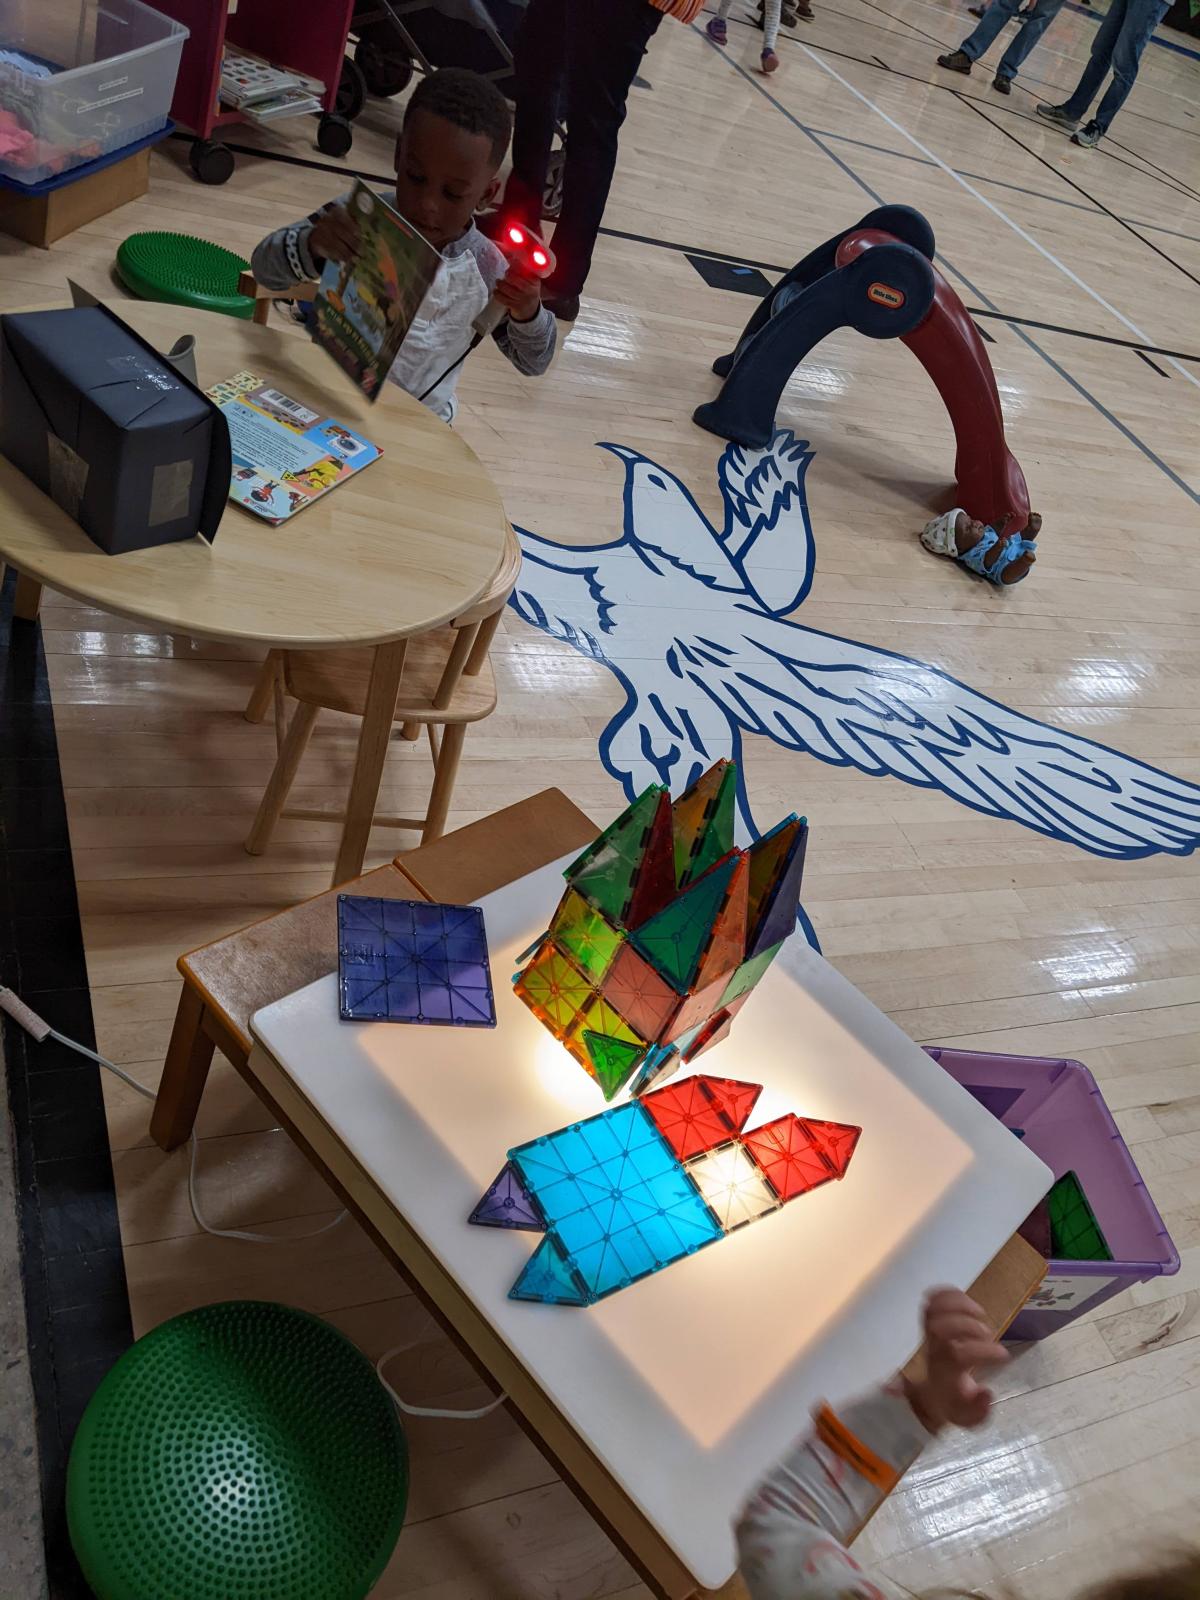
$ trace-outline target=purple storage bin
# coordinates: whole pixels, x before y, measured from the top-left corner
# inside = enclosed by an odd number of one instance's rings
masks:
[[[1072,1170],[1077,1176],[1114,1260],[1110,1261],[1050,1260],[1043,1285],[1013,1323],[1006,1337],[1013,1340],[1040,1340],[1135,1283],[1179,1271],[1181,1259],[1090,1071],[1079,1061],[970,1052],[926,1046],[926,1052],[1011,1130],[1019,1130],[1030,1148],[1052,1169],[1056,1180]]]

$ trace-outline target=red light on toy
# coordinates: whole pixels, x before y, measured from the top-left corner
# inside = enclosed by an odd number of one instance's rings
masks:
[[[534,264],[540,267],[547,265],[548,258],[544,252],[540,250],[534,250],[532,256]]]
[[[520,246],[525,242],[525,235],[522,229],[515,226],[511,226],[508,231],[509,240],[515,245]]]

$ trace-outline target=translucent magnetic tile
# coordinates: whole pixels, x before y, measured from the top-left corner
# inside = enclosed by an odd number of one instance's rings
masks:
[[[766,1212],[776,1209],[780,1201],[740,1142],[733,1142],[693,1158],[686,1163],[687,1170],[726,1232],[752,1221]]]
[[[676,880],[682,887],[691,876],[696,876],[695,861],[708,822],[713,816],[727,776],[732,768],[736,784],[736,770],[728,759],[723,759],[701,774],[688,789],[673,802],[673,825]],[[732,845],[732,809],[729,811],[730,838],[726,850]]]
[[[680,996],[628,942],[623,942],[602,985],[602,991],[605,998],[644,1039],[656,1039],[679,1005]]]
[[[786,1201],[832,1179],[835,1173],[805,1129],[801,1120],[791,1112],[744,1135],[743,1144],[782,1201]]]
[[[734,973],[722,996],[722,1003],[727,1006],[740,997],[748,993],[758,982],[777,954],[781,946],[777,945],[756,955],[742,964]]]
[[[612,1100],[628,1081],[645,1052],[641,1045],[584,1030],[583,1043],[590,1058],[594,1074],[607,1100]]]
[[[495,1026],[495,1014],[483,914],[480,908],[340,895],[338,899],[338,954],[340,1015],[347,1020],[384,1020],[410,1023]]]
[[[1092,1261],[1107,1261],[1114,1259],[1096,1220],[1076,1173],[1070,1170],[1055,1183],[1047,1197],[1054,1257],[1063,1260]]]
[[[721,1010],[726,978],[695,992],[683,1001],[678,1011],[663,1034],[663,1042],[675,1043],[684,1036],[705,1025],[711,1017]]]
[[[595,1300],[722,1237],[722,1231],[691,1180],[640,1105],[626,1104],[510,1152],[524,1186],[546,1216],[549,1237],[559,1244]]]
[[[636,928],[670,902],[676,893],[671,804],[669,794],[665,790],[658,796],[658,804],[643,847],[641,861],[631,901],[622,920],[627,929]]]
[[[604,978],[624,940],[622,932],[614,927],[573,889],[568,889],[560,903],[551,927],[551,936],[560,949],[564,951],[584,974],[597,984]]]
[[[514,990],[559,1039],[575,1025],[580,1011],[594,993],[588,980],[548,938],[541,946],[528,966],[518,973],[514,981]]]
[[[714,922],[723,904],[739,858],[731,854],[683,891],[674,902],[649,920],[631,936],[632,941],[669,981],[684,993],[689,989],[700,960],[710,941]]]
[[[599,995],[594,995],[581,1010],[576,1033],[581,1034],[585,1030],[645,1048],[646,1042],[628,1024],[612,1005]]]
[[[652,787],[645,791],[599,838],[585,855],[567,870],[568,881],[599,910],[619,923],[632,901],[659,800],[659,789]]]
[[[711,1080],[703,1075],[695,1075],[645,1095],[640,1102],[676,1155],[684,1161],[726,1142],[739,1133],[761,1091],[761,1086],[726,1080]]]
[[[478,1225],[538,1231],[544,1231],[545,1223],[540,1210],[526,1190],[513,1164],[508,1162],[471,1214],[469,1221]]]

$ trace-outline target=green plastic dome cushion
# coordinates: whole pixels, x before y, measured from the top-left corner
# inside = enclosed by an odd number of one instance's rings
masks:
[[[235,253],[213,242],[174,232],[143,232],[130,235],[118,248],[116,260],[119,277],[130,292],[144,299],[183,305],[249,319],[253,313],[255,301],[237,290],[239,274],[249,270],[249,263]]]
[[[370,1362],[336,1329],[309,1314],[272,1302],[236,1301],[211,1305],[175,1318],[140,1339],[105,1376],[85,1412],[73,1443],[67,1479],[67,1520],[76,1557],[98,1600],[358,1600],[371,1590],[391,1556],[403,1523],[409,1487],[404,1429]]]

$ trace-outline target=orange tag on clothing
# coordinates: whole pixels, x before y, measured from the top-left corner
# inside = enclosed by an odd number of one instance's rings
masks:
[[[817,1436],[832,1452],[849,1465],[884,1495],[889,1494],[899,1481],[901,1474],[851,1433],[827,1405],[823,1405],[813,1414]]]

